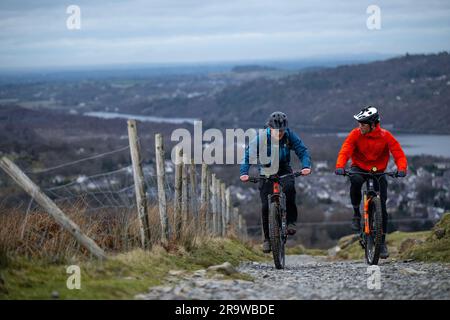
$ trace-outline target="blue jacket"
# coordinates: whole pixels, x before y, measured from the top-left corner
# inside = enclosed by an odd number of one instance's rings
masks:
[[[288,128],[279,143],[279,168],[285,168],[290,166],[290,151],[293,150],[301,162],[304,169],[305,168],[311,168],[311,160],[310,155],[307,148],[297,134],[296,134]],[[244,158],[242,161],[240,168],[240,175],[248,175],[251,164],[249,162],[250,153],[250,149],[257,148],[257,156],[259,160],[259,150],[258,146],[259,142],[259,136],[257,135],[248,145],[245,150]],[[270,137],[270,128],[266,128],[267,139],[268,143],[267,150],[267,155],[269,158],[271,154]],[[258,164],[259,171],[261,172],[261,164]]]

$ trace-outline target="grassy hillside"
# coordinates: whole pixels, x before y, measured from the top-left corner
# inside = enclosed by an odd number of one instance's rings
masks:
[[[426,240],[423,242],[416,242],[404,243],[404,250],[402,253],[402,257],[412,259],[424,261],[429,261],[450,262],[450,213],[446,213],[443,217],[428,234]]]
[[[429,262],[450,262],[450,213],[446,213],[442,218],[435,226],[432,230],[419,232],[403,232],[397,231],[387,235],[387,243],[390,254],[390,258],[403,260],[408,259]],[[339,250],[336,255],[337,259],[364,259],[364,251],[353,234],[340,239],[338,243]]]
[[[105,261],[93,260],[87,251],[78,244],[69,233],[59,226],[49,215],[36,209],[25,222],[26,215],[18,211],[0,210],[0,299],[49,299],[55,296],[62,299],[132,299],[136,294],[145,292],[151,286],[163,284],[170,270],[182,270],[189,272],[228,262],[236,266],[240,261],[250,260],[255,261],[267,259],[259,249],[254,249],[251,244],[237,239],[232,228],[229,238],[216,238],[196,226],[204,224],[203,220],[194,219],[192,215],[183,224],[177,237],[171,237],[168,242],[161,245],[158,211],[156,206],[149,207],[150,241],[153,246],[151,251],[144,251],[140,249],[138,220],[137,215],[124,212],[120,215],[109,209],[101,214],[89,215],[80,208],[63,209],[70,218],[107,253],[109,258]],[[67,266],[78,265],[81,270],[81,290],[70,290],[65,286],[69,276],[66,272]],[[173,222],[172,209],[169,205],[169,220]],[[238,273],[232,277],[244,277]]]
[[[136,249],[130,252],[118,254],[104,262],[95,261],[78,258],[64,263],[54,263],[41,259],[31,259],[20,256],[11,257],[1,256],[0,261],[0,299],[51,299],[53,294],[62,299],[132,299],[135,295],[146,291],[152,286],[163,284],[170,270],[184,270],[189,272],[227,261],[236,266],[240,261],[250,260],[257,261],[266,259],[259,251],[237,240],[210,238],[199,241],[194,248],[188,251],[180,247],[168,251],[161,247],[156,246],[149,252]],[[81,271],[81,290],[69,290],[66,286],[66,281],[69,276],[66,272],[67,265],[80,265]],[[233,277],[242,277],[239,273]]]
[[[429,231],[417,232],[403,232],[397,231],[387,235],[387,243],[388,249],[390,253],[390,258],[400,258],[399,254],[401,250],[403,242],[419,241],[417,242],[423,241],[429,235]],[[358,260],[360,259],[364,259],[364,251],[358,241],[353,234],[340,239],[337,246],[342,249],[336,253],[336,258],[341,259],[354,259]]]
[[[325,69],[313,72],[302,73],[279,80],[262,79],[247,83],[239,87],[231,87],[224,90],[217,98],[217,103],[222,111],[221,117],[235,117],[249,121],[262,121],[275,109],[280,109],[288,114],[291,124],[318,127],[352,128],[353,120],[351,116],[364,105],[372,104],[380,107],[383,124],[392,124],[395,129],[418,132],[450,132],[450,125],[445,119],[450,118],[450,108],[442,108],[450,105],[450,55],[446,53],[434,55],[409,55],[383,61]],[[340,117],[334,117],[330,124],[330,112],[334,115],[343,115]]]
[[[324,256],[328,255],[326,250],[318,249],[305,248],[303,245],[300,244],[295,246],[286,248],[286,254],[291,255],[300,255],[305,254],[303,255],[320,256]]]
[[[218,127],[226,127],[232,125],[245,128],[264,123],[268,115],[276,109],[288,113],[291,125],[324,130],[349,130],[354,124],[352,115],[364,105],[370,104],[378,106],[382,113],[382,124],[390,124],[396,129],[410,132],[439,133],[450,133],[450,125],[447,120],[450,116],[450,55],[446,52],[437,54],[423,55],[406,55],[384,61],[327,68],[299,73],[278,79],[259,78],[242,84],[229,86],[212,96],[195,98],[159,99],[143,104],[126,106],[130,112],[140,112],[150,115],[160,115],[169,116],[175,114],[181,117],[201,117],[207,126]],[[333,120],[330,123],[330,113]]]

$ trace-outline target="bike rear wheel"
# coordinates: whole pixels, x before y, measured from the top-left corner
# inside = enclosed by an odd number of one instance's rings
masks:
[[[365,254],[367,263],[370,265],[377,265],[379,260],[380,250],[382,238],[382,220],[381,201],[379,196],[372,198],[369,209],[369,225],[370,233],[366,237]]]
[[[284,269],[285,265],[285,250],[284,241],[282,240],[281,229],[280,216],[281,218],[279,204],[275,202],[271,202],[269,209],[269,237],[274,260],[275,267],[278,269]]]

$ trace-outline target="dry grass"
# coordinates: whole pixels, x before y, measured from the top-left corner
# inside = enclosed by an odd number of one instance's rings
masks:
[[[7,263],[8,257],[17,255],[35,258],[40,258],[56,262],[61,262],[76,257],[82,256],[89,257],[87,250],[79,245],[71,235],[56,223],[54,219],[43,210],[38,209],[26,215],[23,210],[15,209],[0,209],[0,266]],[[140,247],[139,226],[136,210],[125,210],[116,208],[101,210],[89,213],[80,205],[69,208],[61,208],[76,224],[104,250],[111,253],[127,252]],[[198,245],[200,239],[207,239],[212,237],[205,229],[204,214],[200,214],[197,220],[191,214],[179,227],[178,233],[175,227],[173,209],[170,205],[168,211],[171,236],[168,242],[162,245],[169,251],[182,247],[189,251]],[[148,211],[151,239],[152,245],[161,244],[161,231],[158,206],[151,206]]]

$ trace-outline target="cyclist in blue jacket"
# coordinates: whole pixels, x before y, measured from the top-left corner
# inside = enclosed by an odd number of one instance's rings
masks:
[[[284,175],[293,172],[290,163],[290,151],[293,150],[301,162],[302,168],[301,175],[309,175],[311,172],[311,159],[307,148],[297,134],[288,128],[288,120],[286,115],[282,112],[274,112],[269,117],[266,124],[267,146],[267,156],[270,157],[271,151],[271,139],[277,139],[279,144],[279,165],[277,175]],[[297,220],[297,209],[295,199],[296,194],[294,176],[283,179],[283,187],[286,197],[287,220],[288,224],[287,233],[291,235],[296,233],[295,223]],[[271,251],[269,239],[268,220],[268,196],[272,191],[273,186],[271,181],[260,181],[259,188],[262,206],[262,217],[264,237],[263,252],[268,253]],[[255,154],[259,160],[259,136],[255,137],[246,148],[244,158],[240,167],[240,180],[246,183],[249,179],[250,160],[250,154]],[[261,174],[264,169],[258,160],[259,173]],[[275,136],[275,129],[278,129],[278,136]],[[269,165],[264,166],[269,168]]]

